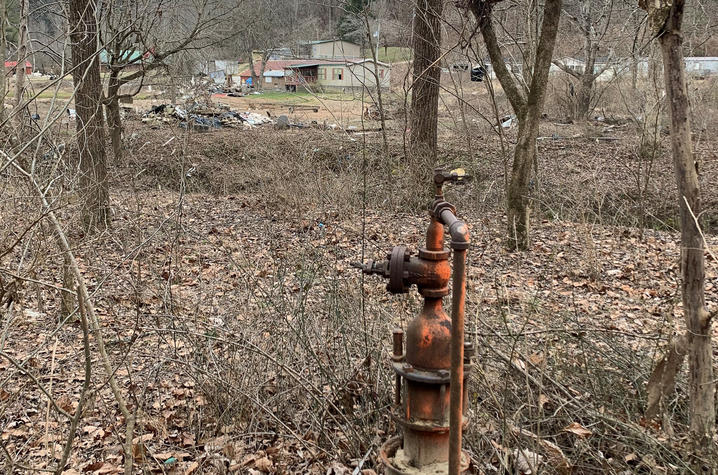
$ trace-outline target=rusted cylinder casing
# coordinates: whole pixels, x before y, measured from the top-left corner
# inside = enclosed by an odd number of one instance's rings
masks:
[[[463,473],[469,468],[469,457],[461,451],[461,431],[467,421],[466,416],[468,393],[464,383],[471,365],[464,372],[463,321],[465,294],[465,257],[469,244],[468,230],[465,224],[456,218],[454,207],[442,199],[441,182],[437,181],[437,196],[431,208],[431,220],[426,235],[426,247],[419,250],[418,256],[412,256],[404,246],[395,246],[386,262],[357,265],[367,273],[379,274],[390,280],[386,288],[393,293],[405,293],[414,284],[425,300],[420,314],[408,324],[405,334],[406,342],[403,346],[401,331],[393,332],[393,368],[396,373],[395,420],[402,426],[403,436],[388,440],[382,447],[380,455],[387,473],[394,474],[446,472],[451,466],[452,474]],[[448,228],[451,239],[451,248],[455,252],[452,318],[443,309],[442,300],[449,292],[448,284],[453,271],[448,261],[450,253],[444,246],[444,225]]]
[[[417,368],[426,369],[450,369],[451,321],[447,313],[443,310],[441,298],[425,298],[425,302],[420,315],[409,323],[406,334],[406,361]]]

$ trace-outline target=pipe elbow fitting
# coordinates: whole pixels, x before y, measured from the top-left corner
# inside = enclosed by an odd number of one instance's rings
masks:
[[[456,219],[449,227],[449,232],[451,237],[451,241],[450,245],[453,250],[467,250],[470,246],[470,234],[467,225],[461,220]]]
[[[447,226],[451,237],[450,247],[455,250],[465,250],[469,248],[470,244],[470,234],[466,223],[456,217],[456,212],[454,207],[450,204],[444,201],[438,201],[434,203],[434,214],[439,220],[443,224]]]

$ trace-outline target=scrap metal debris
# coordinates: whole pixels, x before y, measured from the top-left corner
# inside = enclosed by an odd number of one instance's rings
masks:
[[[160,104],[153,107],[143,115],[142,121],[152,126],[158,126],[164,123],[169,124],[177,124],[181,127],[205,132],[211,129],[226,127],[233,128],[251,128],[275,122],[269,117],[255,112],[238,112],[230,110],[226,107],[217,107],[194,104],[186,108],[172,104]]]

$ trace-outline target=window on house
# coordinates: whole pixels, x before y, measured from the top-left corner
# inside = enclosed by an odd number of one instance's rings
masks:
[[[318,79],[322,80],[326,80],[326,69],[324,68],[322,68],[318,70]]]
[[[332,78],[335,80],[342,80],[343,76],[343,68],[334,68]]]
[[[272,78],[268,76],[266,77],[265,78],[265,82],[268,83],[272,83]]]

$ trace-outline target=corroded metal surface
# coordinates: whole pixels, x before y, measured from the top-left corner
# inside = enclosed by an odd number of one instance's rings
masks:
[[[394,330],[392,364],[397,376],[395,402],[401,408],[396,418],[403,429],[403,437],[392,438],[382,447],[381,456],[387,472],[391,474],[428,473],[463,473],[469,467],[469,458],[461,450],[461,431],[466,422],[467,394],[464,383],[471,365],[471,350],[464,354],[465,257],[470,244],[468,228],[465,223],[457,218],[455,208],[443,199],[442,185],[446,182],[460,182],[468,179],[466,175],[438,170],[435,175],[436,197],[430,208],[431,220],[426,233],[426,245],[414,257],[405,246],[395,246],[384,261],[352,264],[367,274],[377,274],[389,280],[387,288],[391,293],[406,293],[414,284],[425,301],[419,315],[407,325],[404,351],[403,332]],[[451,239],[450,246],[454,254],[452,312],[451,318],[443,308],[443,297],[448,295],[452,269],[449,263],[450,251],[444,247],[444,228],[448,228]]]

